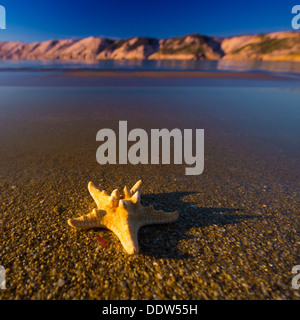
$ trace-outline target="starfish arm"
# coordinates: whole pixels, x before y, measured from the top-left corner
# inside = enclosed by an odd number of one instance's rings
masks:
[[[161,210],[156,210],[151,206],[147,207],[142,207],[143,215],[142,225],[160,224],[169,223],[173,222],[177,220],[179,215],[177,211],[169,212],[165,212]]]
[[[96,188],[92,182],[89,182],[88,187],[88,189],[90,193],[97,205],[97,208],[100,209],[104,209],[105,205],[108,203],[109,195],[104,191],[101,192],[101,191]]]
[[[128,254],[135,254],[139,252],[138,237],[138,231],[139,227],[138,224],[134,224],[134,223],[129,224],[124,221],[124,223],[121,222],[120,224],[107,227],[114,232],[119,239],[125,250]]]
[[[131,195],[131,196],[137,192],[138,191],[139,191],[141,195],[142,187],[142,180],[139,180],[131,189],[130,191]]]
[[[106,215],[106,211],[102,210],[98,210],[94,209],[93,212],[90,213],[86,215],[84,215],[78,218],[72,218],[68,220],[68,224],[72,227],[79,229],[100,228],[106,228],[105,224],[104,223],[104,216]]]
[[[131,194],[128,188],[127,187],[126,185],[123,190],[124,198],[124,200],[127,200],[131,198]]]

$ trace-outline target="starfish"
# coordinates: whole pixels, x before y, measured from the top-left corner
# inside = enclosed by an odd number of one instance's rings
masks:
[[[125,250],[129,254],[134,254],[139,252],[138,237],[138,232],[139,228],[146,225],[170,223],[178,219],[178,212],[165,212],[161,210],[157,210],[152,206],[145,207],[141,205],[141,196],[142,182],[140,179],[130,190],[125,186],[121,194],[118,189],[113,190],[110,196],[104,191],[100,191],[94,186],[92,182],[89,182],[88,189],[90,193],[97,205],[97,209],[93,209],[91,213],[85,215],[78,218],[72,218],[67,221],[69,225],[77,229],[102,228],[106,228],[115,233],[121,242]]]

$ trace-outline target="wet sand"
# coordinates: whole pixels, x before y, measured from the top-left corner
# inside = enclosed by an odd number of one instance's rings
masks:
[[[283,114],[268,104],[259,112],[260,91],[245,91],[246,97],[257,109],[245,109],[233,99],[240,91],[211,91],[185,88],[121,88],[32,88],[18,87],[5,90],[5,102],[1,109],[0,144],[1,148],[0,167],[0,264],[6,267],[7,289],[0,292],[1,299],[299,299],[299,292],[291,287],[292,267],[299,264],[299,173],[297,169],[299,162],[297,116],[290,104]],[[95,155],[99,143],[94,138],[101,127],[117,130],[118,120],[127,120],[129,129],[138,128],[205,128],[205,170],[200,176],[185,176],[184,171],[185,165],[98,165]],[[67,219],[88,213],[95,205],[87,190],[88,181],[93,181],[96,186],[109,192],[116,188],[133,185],[139,178],[144,181],[142,202],[167,211],[179,210],[179,219],[173,224],[143,227],[139,233],[140,254],[128,257],[114,233],[101,229],[76,231],[67,226]],[[281,105],[292,95],[297,99],[298,92],[271,90],[268,94]],[[102,248],[96,240],[97,235],[107,239],[109,246]],[[230,102],[225,105],[218,105],[213,96]]]
[[[266,79],[268,80],[281,78],[285,78],[284,76],[264,73],[252,72],[243,73],[241,72],[216,72],[194,71],[127,71],[129,70],[123,71],[68,71],[64,73],[64,77],[101,77],[124,78],[188,78],[211,78],[234,79],[254,79],[259,80]]]

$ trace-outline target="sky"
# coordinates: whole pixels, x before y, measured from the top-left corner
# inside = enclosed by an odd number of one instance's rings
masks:
[[[6,30],[0,30],[0,41],[19,41],[30,42],[54,39],[81,38],[92,36],[104,36],[121,39],[136,36],[154,37],[158,39],[196,33],[224,37],[244,34],[263,33],[286,30],[292,30],[291,23],[293,16],[291,12],[293,5],[300,4],[300,0],[274,0],[228,1],[197,0],[186,1],[176,0],[153,0],[149,1],[143,0],[88,0],[82,1],[52,0],[0,0],[0,4],[6,8]]]

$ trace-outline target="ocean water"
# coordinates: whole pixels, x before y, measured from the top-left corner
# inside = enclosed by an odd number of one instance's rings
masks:
[[[120,79],[108,79],[101,83],[87,78],[76,77],[71,84],[61,72],[77,65],[68,64],[35,62],[4,62],[0,68],[0,130],[0,168],[16,167],[21,168],[33,166],[52,167],[77,166],[84,170],[85,166],[98,168],[95,155],[98,146],[95,140],[96,134],[101,128],[110,128],[117,130],[119,121],[127,119],[129,129],[142,128],[148,131],[156,128],[205,129],[205,173],[219,166],[221,174],[227,175],[230,170],[235,173],[236,168],[245,175],[251,175],[250,170],[260,172],[260,178],[265,176],[264,170],[272,172],[280,182],[296,185],[299,181],[300,139],[300,81],[295,72],[293,77],[286,67],[282,74],[289,76],[272,80],[250,79],[165,79],[146,79],[142,86],[139,79],[132,79],[120,82]],[[170,61],[160,65],[145,61],[140,66],[111,62],[97,64],[97,68],[108,68],[111,63],[112,69],[121,67],[139,69],[184,69],[182,64],[175,62],[173,67]],[[196,65],[202,70],[218,71],[220,67],[219,62],[201,62],[186,62],[196,70]],[[263,71],[257,66],[242,71],[271,72],[266,70],[266,63]],[[95,66],[84,66],[80,64],[79,68],[95,68]],[[185,175],[183,170],[178,173]]]
[[[117,60],[97,61],[87,61],[83,63],[79,61],[28,61],[0,60],[0,71],[11,70],[59,70],[128,70],[187,70],[191,71],[195,70],[202,71],[217,71],[256,72],[265,72],[288,73],[295,74],[300,73],[300,62],[281,62],[259,61],[237,61],[215,60],[182,61],[182,60]]]

